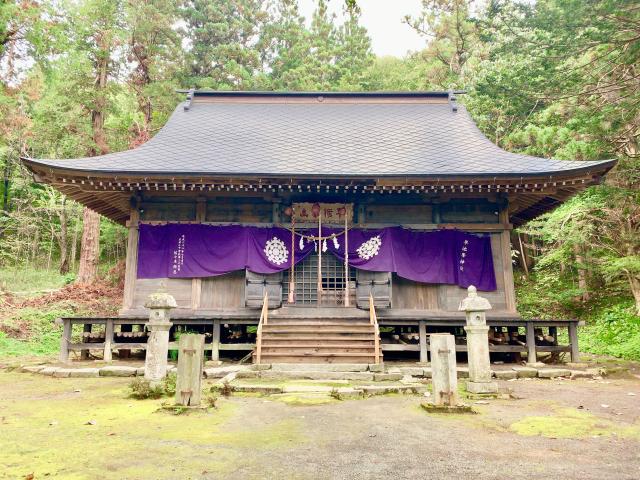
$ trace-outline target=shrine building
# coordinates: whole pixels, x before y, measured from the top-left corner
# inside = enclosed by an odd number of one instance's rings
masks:
[[[457,334],[457,350],[464,356],[464,313],[457,310],[471,284],[493,305],[488,314],[492,354],[526,355],[531,362],[542,352],[569,352],[577,360],[577,320],[523,320],[516,310],[510,230],[555,207],[584,188],[600,183],[615,161],[568,161],[533,157],[504,151],[484,136],[453,92],[361,93],[190,91],[155,137],[135,149],[93,157],[61,160],[23,158],[36,181],[52,185],[64,194],[129,229],[124,298],[118,318],[65,318],[61,355],[65,361],[71,351],[102,351],[108,361],[116,350],[121,357],[145,349],[146,298],[162,287],[175,298],[178,306],[172,313],[173,333],[187,329],[206,333],[206,353],[212,357],[252,355],[255,363],[310,362],[377,363],[388,357],[428,361],[428,333],[445,331]],[[570,345],[558,345],[557,327],[568,328]]]

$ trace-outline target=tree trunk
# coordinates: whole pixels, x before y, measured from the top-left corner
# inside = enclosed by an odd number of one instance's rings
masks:
[[[633,275],[629,275],[628,277],[630,285],[631,290],[634,297],[635,302],[636,314],[640,316],[640,278]]]
[[[60,249],[60,264],[59,268],[60,274],[64,275],[69,272],[68,243],[67,215],[66,206],[66,196],[63,196],[59,215],[60,227],[59,243]]]
[[[75,224],[72,242],[71,249],[70,259],[71,265],[71,271],[75,271],[76,266],[77,254],[77,249],[79,229],[79,224],[77,221]]]
[[[95,80],[96,94],[95,106],[91,112],[92,132],[95,148],[92,147],[91,156],[107,154],[109,150],[104,130],[106,94],[106,90],[108,78],[108,68],[110,60],[110,45],[106,44],[102,35],[97,34],[96,38],[101,54],[95,64]],[[78,274],[76,283],[91,283],[96,279],[99,256],[100,216],[85,206],[83,214],[83,230]]]
[[[100,219],[99,214],[90,209],[85,206],[83,214],[83,232],[82,236],[80,260],[78,274],[76,282],[84,284],[93,282],[97,276],[97,270],[99,255]]]
[[[11,161],[8,154],[5,159],[5,163],[3,175],[3,187],[1,209],[3,214],[7,215],[9,211],[9,192],[11,173]],[[0,238],[2,238],[4,234],[4,228],[0,224]]]

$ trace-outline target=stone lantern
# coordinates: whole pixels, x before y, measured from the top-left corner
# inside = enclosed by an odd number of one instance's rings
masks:
[[[167,370],[167,361],[169,338],[169,331],[172,325],[170,321],[170,310],[177,307],[176,301],[173,296],[165,292],[157,292],[150,295],[144,306],[150,310],[147,328],[149,332],[145,361],[145,371],[144,378],[152,383],[159,382],[166,376]]]
[[[478,296],[476,287],[469,285],[467,297],[461,301],[458,310],[466,312],[466,324],[465,328],[467,340],[469,379],[467,383],[467,390],[471,393],[497,393],[497,384],[491,380],[491,374],[488,341],[488,332],[489,328],[486,324],[486,311],[492,308],[488,300],[482,297]]]

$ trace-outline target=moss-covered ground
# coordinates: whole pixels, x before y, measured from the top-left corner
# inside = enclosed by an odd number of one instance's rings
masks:
[[[163,400],[135,400],[128,397],[127,380],[114,378],[80,379],[60,379],[17,373],[0,373],[0,452],[0,478],[23,478],[32,472],[35,478],[93,479],[104,478],[191,478],[204,472],[221,475],[230,473],[240,456],[254,450],[282,449],[294,442],[304,442],[305,436],[296,418],[283,419],[260,427],[245,427],[235,422],[238,406],[232,401],[219,399],[218,408],[207,411],[193,411],[179,415],[159,410]]]

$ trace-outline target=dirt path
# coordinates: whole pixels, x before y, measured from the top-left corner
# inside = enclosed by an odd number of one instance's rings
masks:
[[[520,400],[493,400],[476,406],[480,414],[472,416],[429,415],[419,408],[419,396],[393,396],[301,406],[307,399],[288,398],[289,404],[271,397],[234,397],[219,400],[219,408],[211,413],[195,413],[179,416],[156,412],[161,400],[134,401],[126,397],[127,379],[57,379],[30,374],[1,372],[0,385],[0,478],[23,478],[33,472],[34,478],[93,479],[372,479],[461,478],[488,479],[522,478],[533,479],[640,479],[640,381],[633,379],[594,381],[585,380],[567,381],[521,380],[501,384],[514,389]]]

